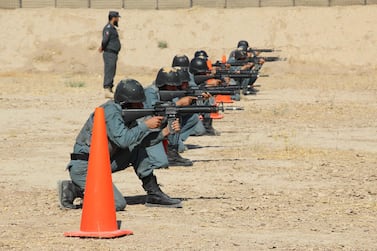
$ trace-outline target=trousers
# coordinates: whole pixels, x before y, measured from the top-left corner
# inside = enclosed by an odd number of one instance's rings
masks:
[[[140,179],[148,176],[153,173],[153,167],[150,162],[147,154],[145,148],[136,148],[131,152],[127,149],[121,149],[111,156],[111,169],[112,173],[124,170],[131,165],[133,166],[136,173]],[[82,160],[71,160],[69,164],[68,163],[68,168],[72,182],[78,185],[85,193],[85,188],[87,172],[88,168],[88,161]],[[124,210],[127,204],[125,198],[115,185],[113,183],[114,198],[116,211]]]
[[[114,79],[116,72],[116,68],[118,57],[118,55],[114,53],[105,51],[104,53],[103,51],[104,69],[104,78],[103,87],[106,88],[112,88],[113,86]]]

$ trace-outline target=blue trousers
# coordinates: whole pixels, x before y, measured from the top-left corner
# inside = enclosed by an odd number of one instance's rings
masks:
[[[116,152],[111,158],[111,169],[112,173],[120,171],[125,169],[131,165],[133,165],[135,171],[139,178],[141,179],[153,173],[153,166],[150,164],[148,156],[145,148],[136,148],[131,152],[127,149],[121,149]],[[84,191],[85,190],[86,180],[88,165],[88,161],[78,160],[71,160],[68,166],[69,171],[72,181],[77,185]],[[127,203],[124,197],[113,183],[114,199],[115,203],[116,211],[120,211],[125,209]]]

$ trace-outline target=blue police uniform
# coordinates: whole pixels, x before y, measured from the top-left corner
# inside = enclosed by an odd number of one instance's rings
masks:
[[[104,107],[106,125],[108,140],[108,147],[110,155],[111,167],[111,172],[117,172],[123,170],[132,165],[137,175],[141,179],[150,175],[153,173],[153,166],[150,162],[146,150],[145,145],[151,145],[158,144],[164,138],[161,132],[151,141],[146,142],[146,136],[151,134],[150,130],[143,121],[138,123],[134,122],[134,127],[127,127],[122,117],[122,110],[121,106],[113,101],[108,101],[100,107]],[[92,133],[94,112],[92,113],[77,137],[73,150],[68,168],[72,181],[83,190],[85,189],[86,178],[88,165],[88,159]],[[117,211],[122,210],[126,207],[126,200],[113,183],[115,206]]]

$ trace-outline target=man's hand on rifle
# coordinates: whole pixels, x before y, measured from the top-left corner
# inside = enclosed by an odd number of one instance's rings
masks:
[[[251,69],[254,65],[253,63],[249,63],[245,64],[245,65],[241,67],[241,70],[247,70]]]
[[[155,116],[150,118],[149,118],[144,121],[144,122],[149,129],[153,129],[158,128],[160,127],[161,123],[164,118],[163,116]]]
[[[176,103],[177,106],[187,106],[192,105],[193,101],[197,99],[197,97],[189,96],[185,96],[187,97],[183,97],[179,99]]]
[[[211,94],[207,92],[204,92],[200,95],[202,95],[203,99],[207,100],[211,97],[213,96]]]
[[[171,126],[166,126],[162,131],[164,137],[165,135],[165,137],[171,133],[179,133],[180,131],[180,124],[178,119],[176,119],[176,120],[172,122]]]

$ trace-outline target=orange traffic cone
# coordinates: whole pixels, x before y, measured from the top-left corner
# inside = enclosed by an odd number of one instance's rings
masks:
[[[235,101],[231,100],[231,96],[229,95],[216,95],[215,99],[216,101],[216,103],[222,103],[220,102],[227,103],[232,103]]]
[[[224,65],[227,61],[226,56],[227,55],[223,55],[221,61]]]
[[[211,119],[220,119],[224,118],[224,115],[219,113],[220,112],[215,112],[217,113],[211,113],[210,116]]]
[[[213,70],[213,65],[211,61],[212,60],[208,60],[206,61],[208,69],[211,71]]]
[[[111,172],[109,151],[107,150],[108,144],[104,112],[104,108],[96,108],[94,116],[93,132],[89,157],[87,178],[86,182],[82,213],[80,231],[74,232],[65,232],[63,236],[72,237],[83,237],[106,238],[113,238],[133,234],[133,232],[129,230],[119,230],[117,224]]]
[[[210,113],[210,118],[213,119],[223,119],[224,117],[224,115],[219,112],[213,112],[215,113]],[[217,105],[218,107],[218,104],[215,97],[217,96],[215,96],[213,101],[214,101],[213,105]]]

